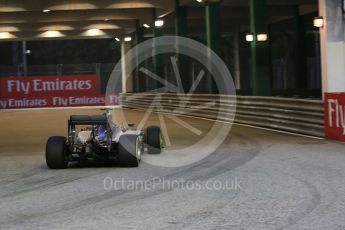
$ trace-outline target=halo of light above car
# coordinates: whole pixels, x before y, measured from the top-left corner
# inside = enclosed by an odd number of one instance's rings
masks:
[[[248,33],[247,35],[246,33],[246,41],[249,42],[253,42],[254,40],[254,35],[252,33]]]
[[[261,33],[257,34],[257,41],[262,42],[264,42],[268,40],[268,34],[266,33]]]
[[[161,19],[157,19],[155,22],[155,27],[159,27],[157,28],[162,27],[164,26],[164,21]]]
[[[130,36],[126,36],[124,39],[125,42],[129,42],[133,40],[132,39]]]
[[[313,26],[319,28],[325,27],[324,26],[324,18],[321,16],[317,17],[316,16],[313,20]]]

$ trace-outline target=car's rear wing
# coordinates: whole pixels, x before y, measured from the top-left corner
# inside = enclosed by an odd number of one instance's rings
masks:
[[[71,115],[69,121],[69,125],[104,125],[108,124],[108,119],[106,115],[95,115],[91,116],[85,115]]]

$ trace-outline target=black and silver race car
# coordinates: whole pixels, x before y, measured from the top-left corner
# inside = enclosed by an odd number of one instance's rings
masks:
[[[161,132],[159,126],[150,126],[145,131],[132,129],[130,124],[126,127],[121,127],[113,122],[111,113],[107,110],[106,114],[89,116],[85,115],[72,115],[68,121],[68,137],[58,136],[53,136],[48,139],[46,146],[46,163],[50,169],[63,169],[67,168],[69,162],[100,161],[117,161],[121,167],[137,167],[141,159],[141,155],[146,147],[149,154],[160,154],[163,144]]]

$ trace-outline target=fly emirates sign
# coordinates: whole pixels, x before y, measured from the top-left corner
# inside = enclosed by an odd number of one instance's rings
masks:
[[[7,92],[10,93],[15,92],[16,94],[20,94],[24,93],[26,95],[30,94],[32,92],[36,93],[45,92],[54,92],[75,91],[90,90],[92,87],[91,80],[85,80],[87,81],[82,80],[64,81],[65,80],[56,79],[51,81],[35,79],[35,80],[23,82],[20,80],[8,80],[7,83]]]
[[[345,141],[345,93],[326,93],[325,96],[325,134],[326,138],[335,140],[344,141]]]
[[[106,102],[105,96],[99,93],[99,81],[97,75],[71,75],[67,76],[61,76],[17,77],[10,77],[0,78],[0,109],[19,108],[30,108],[49,107],[94,106],[103,106]],[[118,104],[118,100],[117,95],[113,95],[107,98],[107,103]]]
[[[76,76],[48,77],[25,77],[5,78],[1,78],[1,96],[3,97],[42,96],[53,96],[60,95],[65,96],[72,93],[73,95],[94,94],[98,94],[98,81],[97,76],[91,75],[82,75],[80,76]]]

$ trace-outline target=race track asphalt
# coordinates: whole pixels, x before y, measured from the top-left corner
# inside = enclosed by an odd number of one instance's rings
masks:
[[[45,164],[44,151],[45,143],[49,135],[66,135],[66,122],[70,114],[99,114],[99,110],[58,110],[49,110],[0,112],[0,229],[264,229],[328,229],[345,229],[345,152],[344,144],[323,140],[297,136],[235,125],[223,144],[213,154],[194,164],[176,168],[158,167],[144,162],[137,168],[121,168],[114,165],[93,164],[84,165],[74,164],[65,170],[49,170]],[[194,141],[191,132],[178,126],[170,119],[166,119],[173,146],[184,146]],[[186,122],[205,132],[212,126],[211,121],[188,118],[180,118]],[[126,111],[126,117],[136,123],[143,116],[142,112]],[[154,124],[158,122],[157,116],[151,115],[148,122]]]

